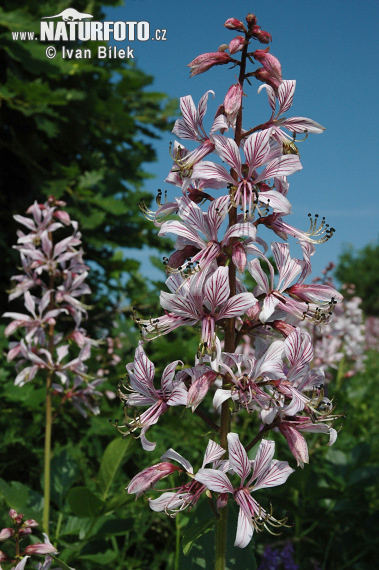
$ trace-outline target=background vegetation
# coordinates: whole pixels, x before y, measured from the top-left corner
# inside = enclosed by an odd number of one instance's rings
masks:
[[[138,330],[122,315],[130,313],[131,300],[146,314],[155,313],[160,283],[151,283],[138,272],[139,263],[124,254],[128,247],[158,246],[157,238],[137,208],[140,199],[152,200],[143,190],[145,164],[155,159],[154,138],[170,127],[177,103],[149,89],[153,79],[132,65],[113,60],[75,62],[46,59],[43,45],[12,42],[10,30],[35,30],[40,15],[58,12],[56,3],[4,1],[0,10],[0,141],[3,163],[0,197],[0,244],[3,254],[0,282],[0,312],[17,309],[8,307],[6,290],[19,262],[11,246],[16,242],[16,226],[11,215],[23,212],[33,200],[43,200],[50,194],[67,201],[71,218],[79,220],[87,259],[91,264],[92,312],[87,325],[91,334],[101,337],[116,335],[121,339],[120,364],[108,367],[108,382],[102,386],[113,395],[139,338]],[[203,550],[187,536],[183,544],[192,551],[187,559],[182,552],[182,529],[190,517],[208,516],[205,504],[198,513],[182,513],[174,519],[150,511],[142,498],[137,502],[123,490],[133,475],[147,466],[147,459],[137,440],[123,440],[113,424],[123,417],[119,400],[103,396],[100,415],[85,419],[68,405],[56,420],[53,431],[52,500],[53,504],[51,540],[59,549],[61,559],[80,570],[204,568]],[[288,513],[290,527],[281,536],[259,535],[252,546],[259,567],[266,544],[280,551],[288,540],[294,544],[295,561],[301,569],[372,570],[377,560],[376,542],[379,531],[378,457],[379,353],[373,350],[367,353],[366,370],[332,384],[330,390],[339,411],[346,410],[337,444],[329,449],[315,435],[310,465],[296,472],[284,486],[262,495],[268,506],[271,501],[278,514]],[[15,368],[6,362],[7,343],[2,332],[1,337],[0,397],[2,401],[0,463],[0,525],[9,526],[8,509],[13,508],[29,517],[41,521],[45,389],[38,379],[22,388],[14,387]],[[154,427],[157,449],[148,459],[153,464],[172,443],[170,431],[176,434],[175,448],[195,464],[201,461],[205,441],[211,436],[195,416],[184,422],[179,410],[171,408],[166,421]],[[355,282],[367,315],[378,315],[378,246],[369,246],[359,253],[345,251],[335,274],[341,282]],[[159,371],[179,355],[189,365],[197,343],[189,331],[180,331],[166,339],[157,339],[147,348]],[[108,366],[104,347],[92,356],[91,370]],[[294,461],[281,437],[277,440],[277,456]],[[117,3],[93,1],[90,12],[100,17],[101,5]],[[229,568],[242,568],[234,550]],[[85,12],[88,3],[78,0],[74,7]],[[254,556],[250,550],[251,568],[255,568]],[[250,430],[248,423],[240,429]]]

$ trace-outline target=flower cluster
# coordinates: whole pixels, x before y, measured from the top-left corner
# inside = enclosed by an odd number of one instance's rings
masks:
[[[27,211],[28,216],[15,215],[15,219],[26,228],[27,232],[18,230],[18,241],[15,247],[20,253],[22,273],[13,277],[14,286],[9,295],[10,300],[22,298],[26,312],[6,312],[4,316],[12,319],[4,331],[6,336],[14,335],[21,331],[20,340],[10,342],[8,361],[17,360],[19,371],[15,379],[15,384],[21,386],[33,380],[41,370],[46,371],[50,379],[53,392],[60,397],[62,404],[68,400],[84,415],[90,410],[97,414],[95,398],[100,395],[96,388],[102,379],[90,379],[85,362],[91,357],[91,347],[96,343],[87,334],[81,323],[87,315],[87,308],[82,299],[91,292],[85,281],[88,274],[88,268],[84,262],[78,223],[71,220],[69,215],[63,208],[66,203],[49,198],[45,204],[34,203]]]
[[[20,545],[22,541],[31,535],[33,529],[39,525],[35,520],[31,519],[24,520],[24,514],[18,514],[14,509],[10,509],[9,514],[12,521],[12,526],[4,528],[0,531],[0,541],[3,542],[7,541],[9,547],[11,542],[15,551],[15,555],[7,554],[0,550],[0,563],[14,564],[11,570],[23,570],[28,560],[31,556],[40,555],[44,556],[57,553],[57,549],[50,543],[48,536],[44,533],[44,543],[34,543],[27,546],[21,550]],[[47,556],[43,564],[38,564],[39,570],[49,570],[52,560],[50,556]]]
[[[351,376],[358,371],[364,370],[365,352],[367,345],[366,335],[367,323],[365,327],[361,305],[362,300],[355,293],[354,285],[342,285],[345,296],[344,300],[336,306],[333,319],[322,327],[310,322],[304,321],[299,325],[308,331],[312,337],[314,348],[314,365],[324,369],[326,378],[329,382],[333,376],[331,370],[338,370],[341,375],[347,377]],[[323,271],[323,277],[314,279],[314,283],[321,282],[333,287],[333,281],[329,273],[334,268],[334,264],[330,263]]]
[[[296,81],[283,79],[280,62],[267,48],[249,51],[252,40],[267,44],[272,36],[260,28],[254,15],[248,14],[246,24],[234,18],[228,19],[224,27],[242,33],[217,51],[200,55],[189,64],[192,77],[217,65],[231,64],[239,69],[238,83],[230,87],[208,130],[204,124],[210,91],[204,94],[197,107],[189,94],[180,101],[182,116],[176,122],[172,133],[196,146],[192,151],[176,140],[171,149],[173,164],[165,182],[180,189],[180,196],[163,204],[159,192],[157,212],[142,209],[159,230],[159,236],[170,234],[176,236],[175,251],[165,260],[168,292],[162,290],[160,300],[164,314],[147,319],[135,313],[135,320],[141,328],[142,339],[135,353],[134,362],[127,364],[128,382],[118,390],[125,407],[125,424],[117,428],[124,434],[138,436],[145,451],[152,451],[157,445],[147,439],[146,432],[172,407],[185,406],[206,421],[219,439],[220,445],[209,439],[201,468],[196,472],[188,460],[171,448],[161,457],[162,461],[138,473],[128,485],[128,492],[139,496],[169,475],[180,473],[187,481],[149,501],[151,509],[171,514],[195,504],[204,493],[211,498],[221,517],[229,498],[238,504],[239,514],[235,545],[243,548],[249,543],[255,530],[285,524],[256,501],[255,491],[283,484],[294,470],[287,462],[274,459],[274,442],[262,437],[275,428],[285,439],[299,467],[310,461],[304,432],[329,434],[329,446],[334,443],[337,433],[331,424],[336,417],[331,400],[325,397],[323,369],[311,365],[314,354],[311,336],[296,325],[301,320],[321,324],[329,322],[342,296],[330,283],[306,283],[311,271],[311,257],[315,251],[315,244],[327,241],[335,231],[315,215],[308,231],[295,228],[283,220],[291,211],[288,177],[303,168],[295,142],[297,134],[323,133],[324,127],[309,118],[284,116],[292,106]],[[159,387],[155,384],[155,367],[145,353],[147,342],[182,326],[191,326],[200,329],[199,346],[192,366],[186,368],[178,359],[164,368]],[[245,83],[254,77],[264,83],[258,91],[266,90],[271,114],[265,122],[246,130],[242,126],[242,100]],[[233,411],[257,417],[259,429],[245,446],[230,423]],[[281,239],[270,244],[274,264],[268,255],[269,245],[257,234],[263,225]],[[294,236],[300,243],[301,258],[291,257],[287,236]],[[251,72],[246,69],[249,62],[263,65]],[[260,442],[254,460],[247,453]],[[213,401],[213,412],[209,413],[209,395]],[[248,349],[238,345],[248,338]],[[246,282],[253,283],[252,291],[247,291]]]

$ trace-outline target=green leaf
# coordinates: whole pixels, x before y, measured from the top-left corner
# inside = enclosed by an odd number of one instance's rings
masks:
[[[54,561],[55,565],[64,570],[73,570],[68,565],[59,559],[55,556],[51,554],[50,555],[51,557]]]
[[[5,499],[8,506],[18,511],[22,510],[25,506],[27,502],[28,498],[28,491],[27,487],[17,482],[12,482],[9,484],[1,478],[0,481],[0,491]]]
[[[122,463],[126,458],[127,455],[131,453],[130,444],[130,439],[117,438],[109,444],[105,450],[100,467],[97,480],[98,487],[101,493],[102,500],[105,500],[118,469]]]
[[[98,541],[93,541],[85,545],[80,554],[78,559],[86,560],[105,567],[115,560],[119,553],[109,548],[109,544],[103,540],[96,540]]]
[[[113,535],[125,535],[129,531],[133,529],[135,522],[132,518],[123,519],[115,518],[108,518],[97,531],[98,536]]]
[[[191,550],[196,540],[204,535],[210,531],[214,527],[216,520],[214,517],[205,521],[203,521],[193,524],[185,530],[183,537],[183,553],[187,556]]]
[[[74,515],[81,517],[96,517],[102,509],[104,505],[103,501],[96,496],[92,491],[85,487],[75,487],[70,489],[67,495],[67,500]]]
[[[183,541],[187,548],[187,555],[190,551],[192,556],[181,556],[180,567],[189,570],[196,570],[213,568],[214,564],[215,536],[215,521],[213,514],[207,501],[203,501],[191,514],[189,524],[190,528],[184,532]],[[228,508],[226,559],[225,570],[239,570],[243,569],[256,570],[256,562],[253,550],[252,541],[246,548],[241,549],[234,546],[237,525],[238,513],[238,507],[233,503],[229,501]],[[196,532],[196,526],[204,524],[203,532]],[[210,528],[206,528],[208,522]]]
[[[62,507],[64,502],[65,496],[67,492],[77,479],[79,472],[78,467],[69,449],[63,448],[59,453],[54,456],[51,462],[51,496],[53,501],[60,507]]]

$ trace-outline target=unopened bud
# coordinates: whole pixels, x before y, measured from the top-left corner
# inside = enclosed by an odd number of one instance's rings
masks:
[[[232,60],[229,55],[222,51],[217,51],[219,52],[214,52],[202,54],[197,57],[191,62],[187,65],[190,67],[191,71],[190,77],[200,74],[208,70],[212,67],[218,65],[222,65],[231,62]]]
[[[55,553],[57,552],[57,550],[52,544],[42,543],[35,543],[37,544],[30,545],[25,548],[24,553],[27,554],[33,555],[34,554],[42,554],[40,555]]]
[[[152,487],[163,478],[180,469],[179,467],[175,466],[168,462],[163,462],[158,464],[157,464],[150,467],[137,474],[130,482],[127,487],[128,493],[132,494],[136,493],[137,498],[148,489]]]
[[[257,22],[257,18],[256,17],[253,13],[248,13],[246,17],[246,22],[247,22],[249,27],[255,26]]]
[[[24,523],[25,527],[35,527],[39,526],[38,522],[33,519],[27,519]]]
[[[220,510],[226,506],[228,501],[228,493],[221,493],[217,499],[217,509]]]
[[[32,532],[31,528],[21,528],[19,531],[19,536],[23,536],[22,537],[30,535]]]
[[[228,91],[225,97],[223,105],[225,113],[229,120],[231,116],[233,117],[238,114],[241,107],[243,91],[241,85],[238,83],[231,86]]]
[[[245,38],[242,36],[236,36],[229,44],[229,50],[230,54],[233,54],[239,51],[243,48],[245,42]]]
[[[224,26],[228,29],[233,30],[244,31],[245,29],[244,24],[239,20],[235,18],[230,18],[225,22]]]
[[[253,33],[253,36],[257,38],[260,43],[267,44],[271,41],[272,41],[272,37],[271,34],[263,30],[261,30],[260,31],[259,26],[255,27],[258,28],[256,32]]]
[[[14,534],[14,529],[10,528],[3,528],[0,532],[0,541],[4,541]]]
[[[256,50],[253,54],[254,59],[262,63],[262,64],[272,77],[279,81],[283,80],[282,79],[282,74],[281,65],[279,61],[276,57],[269,53],[269,48],[262,50]]]

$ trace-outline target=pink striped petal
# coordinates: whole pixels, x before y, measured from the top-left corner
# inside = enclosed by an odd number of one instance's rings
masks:
[[[271,134],[271,129],[266,129],[263,131],[261,131],[251,134],[247,139],[244,146],[244,150],[246,158],[249,168],[248,173],[248,177],[250,177],[253,171],[264,163],[270,151],[270,147],[269,142]]]
[[[192,178],[196,179],[200,179],[204,181],[205,187],[218,188],[222,188],[228,184],[235,184],[235,181],[225,168],[221,165],[208,161],[203,161],[194,165],[192,173]],[[212,186],[209,184],[212,183]]]
[[[282,115],[284,113],[292,106],[293,100],[296,84],[296,80],[283,80],[278,89],[278,99],[280,107],[279,110],[278,115]]]
[[[215,469],[203,468],[197,472],[194,479],[205,485],[209,490],[221,493],[233,493],[233,487],[230,482],[227,476],[222,472]]]
[[[260,444],[255,458],[253,472],[251,480],[260,479],[265,476],[269,469],[274,454],[275,448],[275,443],[271,440],[267,440],[263,439]]]
[[[214,462],[222,458],[225,453],[226,453],[225,449],[212,440],[209,440],[205,453],[203,462],[202,467],[209,463]]]
[[[316,122],[311,119],[303,117],[293,117],[280,122],[282,126],[293,132],[299,133],[303,133],[307,132],[316,134],[320,134],[326,129],[322,125]]]
[[[271,465],[269,469],[264,476],[259,479],[254,486],[254,490],[255,490],[277,486],[285,483],[288,478],[295,470],[289,466],[288,461],[282,461],[272,460]]]
[[[257,183],[271,178],[280,176],[280,177],[289,175],[297,171],[302,169],[299,157],[295,155],[285,155],[277,158],[271,161],[263,171],[254,182]]]
[[[289,446],[291,452],[297,461],[297,465],[303,468],[305,464],[309,463],[308,448],[306,441],[304,438],[296,428],[296,426],[292,426],[290,422],[281,422],[279,425],[279,429],[286,439]]]
[[[215,150],[222,160],[226,162],[235,170],[240,178],[242,178],[241,166],[241,159],[239,150],[234,140],[224,136],[220,135],[213,135],[213,141],[215,145]]]
[[[276,104],[276,96],[274,91],[271,86],[268,85],[268,84],[264,84],[259,87],[258,92],[259,93],[264,89],[265,89],[267,94],[269,103],[273,113],[275,112]]]
[[[238,434],[234,433],[229,433],[227,436],[228,444],[228,448],[230,464],[231,468],[238,474],[241,479],[241,483],[243,484],[245,480],[251,472],[251,463],[249,459],[245,449],[240,442]]]
[[[245,292],[236,295],[230,298],[224,306],[220,313],[217,316],[217,320],[225,318],[231,318],[235,316],[239,316],[244,314],[249,308],[253,306],[258,302],[252,293]]]
[[[188,241],[192,244],[196,244],[201,248],[205,247],[205,243],[197,233],[186,225],[181,222],[174,220],[170,220],[163,223],[160,230],[158,234],[160,237],[165,235],[167,233],[172,233],[182,237]]]
[[[239,511],[236,536],[234,546],[241,548],[245,548],[250,542],[253,536],[254,530],[251,518],[247,516],[242,508],[240,507]]]
[[[219,267],[205,283],[204,292],[205,301],[208,301],[207,305],[210,310],[211,314],[215,313],[217,308],[228,300],[230,294],[229,279],[229,267]]]

